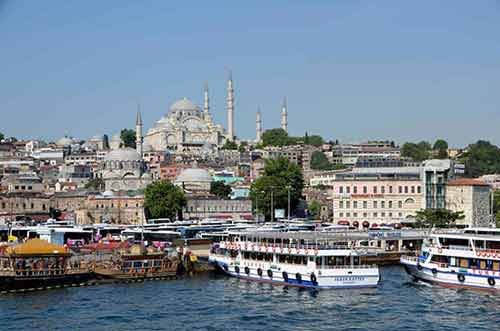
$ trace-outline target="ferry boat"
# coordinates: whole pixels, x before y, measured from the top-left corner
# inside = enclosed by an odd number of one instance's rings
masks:
[[[429,239],[423,243],[421,253],[416,256],[402,256],[400,260],[408,274],[412,275],[415,279],[448,287],[460,287],[493,290],[500,290],[500,229],[482,228],[471,228],[463,230],[458,230],[431,234]]]
[[[92,275],[87,267],[65,247],[53,244],[41,239],[36,238],[27,241],[26,243],[7,247],[0,256],[0,291],[5,291],[35,289],[42,289],[61,286],[85,284],[92,279]]]
[[[214,246],[208,260],[228,275],[248,280],[283,285],[311,288],[342,288],[373,287],[377,286],[380,280],[379,270],[377,266],[362,264],[362,257],[368,254],[366,248],[355,248],[351,242],[339,241],[338,237],[316,232],[247,232],[232,234],[227,239]]]
[[[160,248],[146,248],[141,245],[134,245],[129,248],[123,249],[114,256],[107,260],[103,260],[96,262],[93,271],[99,279],[110,279],[121,280],[142,279],[167,278],[171,278],[176,276],[178,270],[179,260],[175,257],[168,254]]]

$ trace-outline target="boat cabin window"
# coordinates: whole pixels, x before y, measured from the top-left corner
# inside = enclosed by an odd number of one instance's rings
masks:
[[[453,238],[439,238],[439,242],[440,242],[442,246],[448,247],[451,249],[468,249],[469,247],[469,240],[467,239]]]

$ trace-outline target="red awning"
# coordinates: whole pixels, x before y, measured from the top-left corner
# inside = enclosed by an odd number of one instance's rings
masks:
[[[374,228],[378,227],[378,224],[377,223],[373,223],[372,222],[371,227]]]
[[[364,221],[362,224],[363,227],[369,227],[370,223],[368,221]]]
[[[359,226],[359,222],[358,221],[354,221],[353,224],[353,226],[358,227]]]
[[[349,226],[350,224],[350,222],[346,220],[340,220],[342,221],[338,221],[338,225],[345,225]]]

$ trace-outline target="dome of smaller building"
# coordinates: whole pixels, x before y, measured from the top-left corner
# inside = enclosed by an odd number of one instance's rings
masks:
[[[61,138],[56,142],[57,145],[62,146],[68,146],[72,144],[73,144],[73,139],[72,139],[69,137],[65,136]]]
[[[198,168],[189,168],[184,170],[183,170],[179,175],[176,180],[176,182],[186,183],[187,182],[211,182],[214,180],[213,179],[210,175],[207,170]]]
[[[122,148],[110,151],[105,157],[105,161],[139,161],[142,159],[135,149],[130,148],[126,147],[128,148]]]

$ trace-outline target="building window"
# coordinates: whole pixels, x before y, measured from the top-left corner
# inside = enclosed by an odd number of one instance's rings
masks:
[[[367,209],[367,201],[363,201],[363,208],[366,209]]]
[[[373,193],[376,194],[377,194],[377,186],[374,186],[373,189]]]
[[[356,194],[357,194],[357,186],[354,186],[353,189],[353,193]]]
[[[374,209],[378,208],[378,205],[377,201],[373,201],[373,207]]]
[[[399,212],[398,216],[401,217],[403,216],[402,212]]]
[[[349,209],[350,207],[350,201],[346,201],[346,208]]]
[[[350,217],[350,213],[348,211],[346,214],[346,217]]]
[[[381,193],[384,194],[385,192],[385,187],[383,186],[381,186]]]
[[[355,209],[359,208],[358,207],[357,201],[353,201],[353,208]]]
[[[399,186],[398,189],[399,193],[402,193],[403,191],[402,186]]]
[[[381,212],[381,216],[382,218],[385,217],[385,212]]]
[[[392,218],[392,212],[390,212],[389,211],[388,216]]]
[[[402,208],[402,201],[398,201],[398,208]]]
[[[354,212],[353,215],[354,218],[357,218],[358,216],[357,212]]]
[[[411,186],[411,193],[415,193],[415,186]]]
[[[389,201],[388,204],[388,208],[391,209],[392,207],[392,201]]]
[[[339,217],[343,217],[344,216],[343,212],[340,212],[339,215]]]
[[[421,191],[421,186],[417,186],[417,193],[419,193],[420,195]]]
[[[2,209],[5,209],[6,207],[6,206],[5,202],[2,202]]]
[[[19,186],[16,185],[15,188],[15,190],[19,190]]]
[[[343,191],[343,186],[340,186],[339,189],[339,193],[341,193],[342,195]]]
[[[404,193],[408,193],[408,186],[405,186],[404,191]]]
[[[367,186],[363,186],[363,193],[366,194],[367,194]]]
[[[348,185],[346,188],[346,193],[349,194],[350,192],[350,188]]]
[[[393,193],[393,187],[391,186],[389,186],[389,193]]]
[[[367,218],[368,217],[366,212],[364,212],[363,215],[364,218]]]
[[[32,186],[28,186],[28,190],[32,190]]]
[[[374,218],[377,218],[378,217],[378,213],[376,212],[374,212],[373,215]]]
[[[42,204],[42,210],[46,210],[46,205],[44,204]]]
[[[31,209],[34,209],[34,203],[31,203]]]
[[[381,208],[385,208],[385,201],[381,201]]]
[[[344,208],[344,205],[343,201],[339,201],[339,208],[342,209]]]

